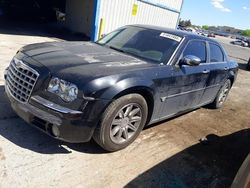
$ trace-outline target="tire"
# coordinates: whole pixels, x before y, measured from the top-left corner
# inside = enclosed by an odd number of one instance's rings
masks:
[[[249,59],[246,69],[249,70],[250,70],[250,59]]]
[[[230,80],[228,79],[227,79],[224,84],[219,91],[215,99],[210,105],[210,107],[213,107],[211,108],[217,109],[221,108],[224,104],[226,100],[228,95],[231,88],[231,84],[232,84]]]
[[[103,114],[99,125],[96,129],[93,136],[94,140],[104,149],[111,152],[120,150],[126,147],[132,143],[138,136],[143,128],[146,122],[148,113],[148,108],[147,103],[141,95],[137,94],[128,94],[117,99],[110,104]]]

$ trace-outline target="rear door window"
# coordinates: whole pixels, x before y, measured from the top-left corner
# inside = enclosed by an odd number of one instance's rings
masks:
[[[224,60],[224,55],[221,49],[218,45],[211,43],[209,43],[210,49],[210,62],[223,62]]]
[[[206,61],[207,54],[206,49],[206,43],[202,41],[194,40],[195,41],[190,41],[185,49],[183,53],[183,57],[187,56],[188,55],[192,55],[197,57],[201,59],[201,63],[205,63]]]

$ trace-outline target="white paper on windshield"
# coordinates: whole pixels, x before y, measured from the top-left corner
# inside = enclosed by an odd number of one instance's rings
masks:
[[[171,34],[162,32],[160,35],[160,37],[162,37],[177,41],[178,42],[179,42],[183,39],[182,38],[176,35]]]

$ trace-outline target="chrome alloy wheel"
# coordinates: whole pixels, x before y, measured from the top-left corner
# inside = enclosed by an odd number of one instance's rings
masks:
[[[138,129],[142,120],[142,112],[141,108],[138,104],[134,103],[130,103],[132,104],[128,104],[121,108],[116,115],[113,120],[110,127],[110,137],[113,142],[117,144],[121,144],[126,142],[130,140],[136,132]]]
[[[225,101],[227,97],[228,93],[229,95],[230,88],[230,84],[227,82],[224,86],[219,96],[219,99],[218,100],[220,105],[222,105]]]

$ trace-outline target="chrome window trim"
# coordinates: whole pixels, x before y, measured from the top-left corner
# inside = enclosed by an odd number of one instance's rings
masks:
[[[183,54],[187,47],[188,47],[189,43],[193,41],[204,42],[205,43],[206,51],[206,62],[200,63],[203,64],[207,64],[209,60],[208,58],[209,58],[208,50],[207,45],[207,41],[204,39],[194,38],[196,39],[190,39],[184,47],[184,48],[181,53],[176,64],[174,65],[179,65],[181,58],[183,58]]]
[[[210,62],[204,63],[208,65],[215,64],[223,64],[223,63],[227,64],[229,62],[224,61],[222,62]]]
[[[181,41],[177,47],[172,55],[166,65],[170,65],[170,64],[172,61],[177,52],[181,46],[185,39],[185,37],[183,37]]]
[[[217,63],[226,62],[227,59],[226,56],[225,52],[221,45],[213,41],[208,41],[209,51],[210,52],[209,55],[210,55],[209,59],[209,63]],[[221,51],[221,52],[223,56],[223,61],[215,62],[211,62],[211,48],[210,44],[212,44],[218,46]]]

